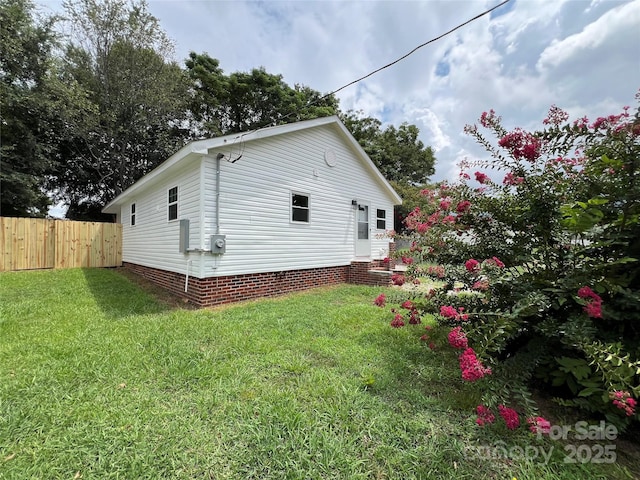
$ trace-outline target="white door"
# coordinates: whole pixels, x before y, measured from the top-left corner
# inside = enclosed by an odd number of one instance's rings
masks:
[[[370,224],[370,212],[369,205],[358,203],[356,211],[356,241],[355,252],[357,257],[369,257],[371,253]]]

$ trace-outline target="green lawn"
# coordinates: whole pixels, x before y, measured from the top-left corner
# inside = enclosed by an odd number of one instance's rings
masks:
[[[537,441],[523,429],[515,435],[499,429],[483,430],[475,426],[472,401],[459,394],[461,380],[453,352],[433,352],[417,340],[416,329],[390,329],[388,311],[371,305],[380,289],[352,286],[324,288],[279,299],[254,302],[213,310],[187,310],[168,305],[114,270],[76,269],[0,274],[0,479],[202,478],[207,479],[396,479],[433,478],[558,479],[633,478],[622,466],[565,463],[562,445]],[[512,447],[556,447],[548,465],[539,459],[507,458],[487,459],[478,454],[478,447],[498,445]]]

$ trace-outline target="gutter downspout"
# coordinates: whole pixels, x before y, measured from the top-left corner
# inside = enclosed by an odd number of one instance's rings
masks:
[[[205,244],[205,212],[206,188],[205,184],[206,162],[206,156],[203,155],[201,158],[200,169],[200,180],[199,189],[200,187],[199,195],[200,197],[199,202],[200,206],[199,211],[199,219],[200,241],[200,246],[199,248],[200,252],[204,252]],[[202,269],[202,265],[200,265],[200,269]]]
[[[223,152],[216,155],[216,235],[220,234],[220,189],[221,167],[221,160],[224,156]]]

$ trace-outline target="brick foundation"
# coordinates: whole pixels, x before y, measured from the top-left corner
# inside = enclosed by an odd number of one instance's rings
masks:
[[[185,275],[145,266],[124,262],[123,266],[132,272],[145,278],[165,289],[197,306],[205,307],[264,297],[270,297],[316,287],[346,283],[381,286],[390,285],[390,274],[387,263],[380,260],[369,262],[353,262],[349,265],[298,270],[203,278],[189,277],[187,292],[185,292]]]

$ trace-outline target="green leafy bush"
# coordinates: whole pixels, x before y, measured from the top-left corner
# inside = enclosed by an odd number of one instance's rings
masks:
[[[442,328],[456,327],[465,337],[476,358],[469,363],[466,349],[461,356],[462,376],[486,382],[484,401],[489,406],[512,403],[528,415],[536,412],[528,388],[536,381],[562,404],[575,406],[603,416],[621,428],[640,418],[635,408],[640,391],[640,111],[632,116],[627,106],[622,113],[599,118],[592,122],[585,118],[568,123],[568,114],[553,106],[540,131],[528,132],[518,128],[508,132],[494,111],[482,113],[478,125],[468,125],[464,130],[487,149],[490,160],[462,164],[459,181],[422,191],[423,205],[413,210],[405,220],[411,248],[403,254],[409,269],[403,279],[408,284],[428,275],[443,282],[445,286],[412,298],[414,312],[435,314]],[[396,314],[394,327],[407,323]],[[496,138],[489,141],[486,131]]]

